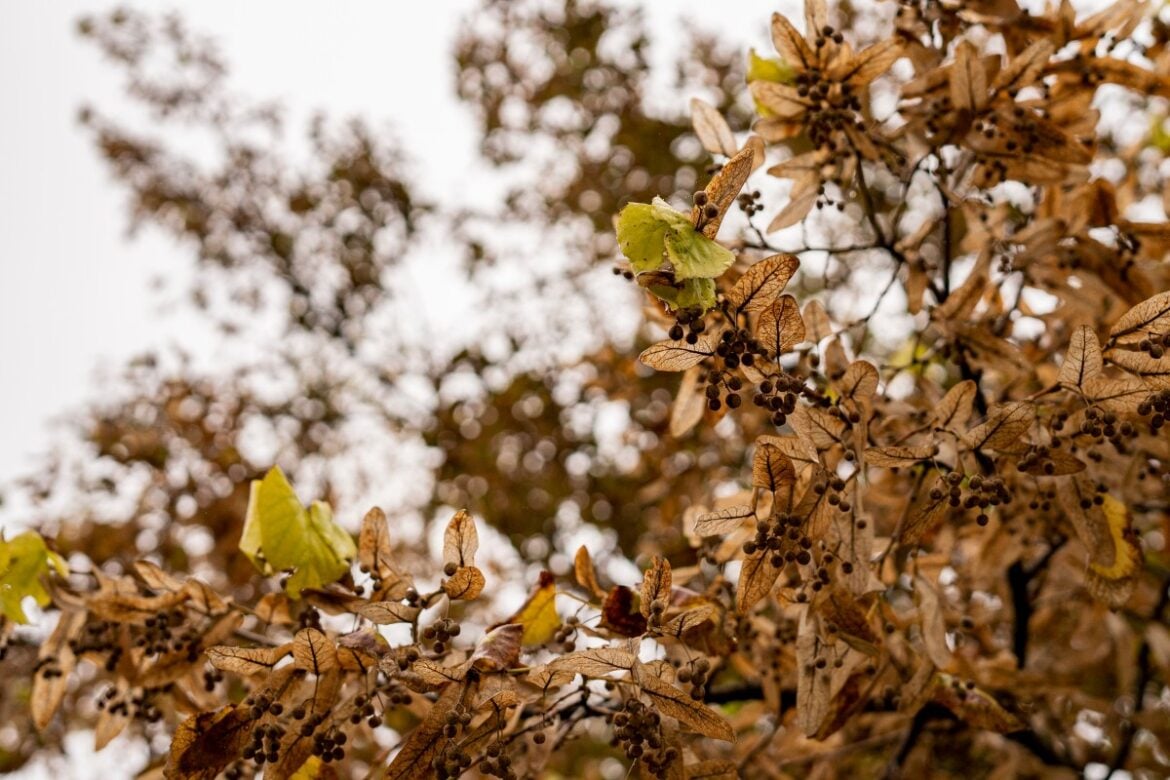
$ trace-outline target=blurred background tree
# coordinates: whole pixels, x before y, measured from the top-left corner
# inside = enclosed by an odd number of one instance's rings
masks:
[[[707,177],[711,159],[694,137],[684,100],[650,94],[664,83],[672,96],[699,95],[720,109],[738,131],[748,128],[752,110],[744,91],[744,46],[690,29],[670,31],[674,61],[665,74],[650,67],[644,15],[598,2],[522,3],[488,0],[463,23],[455,51],[458,94],[478,120],[483,158],[496,172],[500,198],[471,210],[420,198],[410,153],[366,119],[313,118],[302,155],[278,105],[245,100],[231,90],[230,69],[210,40],[190,31],[180,18],[124,9],[80,20],[78,31],[124,73],[127,92],[151,121],[140,124],[86,105],[80,118],[116,180],[129,193],[131,226],[155,226],[177,237],[196,263],[189,298],[221,339],[223,359],[209,371],[179,350],[141,355],[125,367],[113,396],[96,399],[80,418],[81,450],[52,452],[49,465],[16,486],[32,507],[27,523],[57,537],[57,549],[117,572],[143,554],[204,579],[225,593],[251,596],[253,568],[237,548],[251,481],[277,462],[299,487],[334,503],[343,522],[355,528],[360,507],[376,502],[390,513],[404,560],[418,554],[432,520],[451,507],[467,507],[505,537],[531,567],[568,571],[573,547],[586,538],[604,566],[618,567],[644,543],[669,551],[685,549],[672,521],[702,487],[741,467],[746,446],[732,425],[682,441],[665,436],[674,381],[636,366],[632,358],[648,340],[633,286],[615,274],[612,217],[627,202],[661,194],[684,200]],[[460,310],[436,327],[411,279],[441,273],[442,305]],[[0,770],[18,767],[42,744],[29,727],[0,747]],[[6,723],[27,723],[22,696],[0,703]],[[9,669],[31,669],[34,648],[13,646]]]

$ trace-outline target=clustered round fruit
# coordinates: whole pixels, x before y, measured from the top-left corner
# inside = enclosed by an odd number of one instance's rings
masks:
[[[676,679],[681,683],[690,685],[689,695],[695,700],[702,700],[706,693],[706,687],[711,671],[711,663],[706,657],[699,657],[681,666],[676,673]]]
[[[424,641],[433,642],[432,649],[436,655],[443,655],[448,651],[451,639],[458,636],[461,632],[461,627],[457,622],[449,618],[442,618],[422,630],[421,636]]]
[[[996,475],[986,477],[978,474],[972,475],[967,480],[967,490],[964,498],[963,482],[966,477],[962,472],[952,471],[937,480],[928,495],[933,502],[947,499],[951,508],[980,509],[976,519],[977,523],[982,526],[987,525],[989,518],[985,511],[989,508],[1012,503],[1012,497],[1003,479]],[[1035,458],[1041,457],[1038,453]]]
[[[1170,416],[1170,390],[1162,390],[1156,394],[1153,394],[1139,405],[1138,412],[1143,417],[1149,416],[1149,430],[1151,434],[1157,434]]]
[[[640,762],[646,772],[655,777],[667,777],[669,768],[678,757],[678,749],[664,745],[661,729],[661,718],[658,712],[637,699],[628,699],[621,710],[612,715],[614,734],[611,744],[622,749],[628,759]]]

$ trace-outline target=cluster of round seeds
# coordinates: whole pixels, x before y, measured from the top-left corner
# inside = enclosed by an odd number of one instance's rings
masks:
[[[220,670],[214,668],[204,669],[202,677],[204,689],[208,692],[213,692],[218,684],[225,679],[224,673]]]
[[[613,715],[614,733],[612,744],[621,747],[628,759],[640,761],[652,775],[660,777],[665,776],[666,770],[678,756],[678,750],[672,747],[664,748],[661,733],[661,718],[658,712],[648,707],[637,699],[631,699],[626,701],[622,709]]]
[[[761,194],[757,189],[753,191],[741,193],[737,198],[737,203],[741,211],[745,213],[749,218],[755,214],[763,210],[764,206],[759,201]]]
[[[1148,354],[1150,358],[1157,360],[1162,358],[1165,354],[1167,348],[1170,348],[1170,332],[1159,337],[1155,335],[1141,340],[1138,345],[1139,349]]]
[[[576,637],[579,620],[575,615],[570,615],[554,634],[553,642],[561,651],[566,653],[575,651],[576,647]]]
[[[471,764],[472,760],[471,756],[454,742],[461,730],[471,722],[471,715],[468,711],[460,709],[447,713],[443,730],[443,734],[448,741],[444,748],[431,762],[431,767],[437,776],[443,780],[460,777]]]
[[[700,657],[682,666],[676,673],[676,678],[680,683],[692,685],[689,692],[692,699],[697,700],[703,699],[706,690],[705,686],[708,681],[711,669],[711,662],[706,658]]]
[[[356,725],[364,719],[369,727],[373,728],[377,728],[382,725],[382,718],[378,715],[373,699],[369,696],[365,694],[359,694],[354,697],[353,703],[355,709],[348,719],[351,723]],[[409,702],[409,695],[406,700]]]
[[[191,660],[197,660],[199,649],[198,633],[191,626],[176,634],[176,630],[185,622],[185,614],[179,610],[161,611],[154,615],[146,618],[143,631],[135,640],[135,645],[143,649],[147,656],[164,654],[182,649],[186,649]]]
[[[721,334],[720,340],[715,349],[715,353],[722,361],[727,370],[735,370],[741,365],[749,367],[753,365],[757,357],[764,359],[769,357],[768,351],[753,337],[747,329],[742,328],[735,330],[726,330]]]
[[[1149,416],[1149,429],[1151,434],[1157,434],[1170,416],[1170,390],[1161,390],[1158,394],[1153,394],[1141,403],[1138,408],[1138,412],[1142,417]]]
[[[345,757],[345,745],[348,739],[346,733],[335,728],[331,728],[317,733],[313,737],[312,753],[326,763],[340,761]]]
[[[1010,504],[1012,499],[1003,479],[997,476],[986,477],[973,474],[967,482],[968,490],[965,501],[963,487],[964,473],[953,471],[939,479],[929,493],[930,500],[939,501],[945,497],[952,508],[963,506],[968,509],[979,508],[980,512],[976,519],[980,525],[986,525],[989,521],[985,511],[988,507]]]
[[[461,628],[459,624],[450,618],[443,618],[424,628],[421,634],[423,640],[433,643],[433,652],[441,655],[447,651],[450,640],[461,633]]]
[[[810,538],[801,531],[802,517],[780,512],[767,519],[758,519],[754,538],[743,543],[743,550],[746,555],[752,555],[761,550],[770,550],[770,562],[773,567],[778,568],[791,561],[803,565],[810,563],[812,542]]]
[[[693,193],[693,202],[695,206],[699,208],[699,217],[695,226],[696,230],[701,230],[705,225],[719,216],[719,209],[717,205],[709,201],[709,197],[705,191],[701,190]]]
[[[787,417],[795,411],[798,394],[803,394],[807,389],[799,378],[788,374],[779,374],[778,376],[762,381],[758,387],[758,391],[753,397],[753,404],[771,412],[771,422],[778,427],[783,426],[787,421]]]
[[[719,370],[715,370],[708,373],[700,374],[700,383],[707,382],[704,392],[707,399],[708,407],[713,411],[717,411],[725,404],[732,409],[738,408],[741,404],[741,399],[739,392],[742,388],[742,380],[738,377]]]
[[[480,762],[479,767],[480,771],[487,775],[501,778],[503,780],[515,780],[518,776],[511,766],[511,758],[504,753],[504,745],[498,741],[490,744],[486,749],[487,757]]]
[[[701,312],[695,309],[680,309],[676,315],[676,321],[667,334],[674,341],[684,340],[688,344],[693,345],[697,343],[700,335],[705,331],[706,325]]]
[[[258,766],[268,763],[274,764],[280,760],[280,744],[285,732],[284,728],[277,724],[261,724],[252,731],[252,742],[243,749],[242,757],[246,760],[252,761]]]

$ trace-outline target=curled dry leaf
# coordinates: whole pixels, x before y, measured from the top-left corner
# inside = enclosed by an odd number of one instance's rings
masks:
[[[879,378],[878,369],[869,362],[859,360],[850,364],[839,383],[842,397],[849,399],[856,403],[867,403],[872,400],[878,388]]]
[[[82,612],[69,610],[62,612],[52,633],[42,645],[38,654],[39,667],[33,677],[29,704],[34,723],[38,730],[43,731],[47,728],[63,699],[68,688],[69,679],[76,665],[76,656],[68,643],[78,635],[85,623],[86,615]]]
[[[647,622],[639,607],[635,602],[636,596],[630,588],[623,586],[615,586],[608,594],[603,605],[600,627],[608,630],[620,636],[631,637],[637,637],[645,634]]]
[[[760,314],[756,328],[756,336],[762,345],[772,354],[781,354],[790,350],[797,344],[805,340],[805,326],[796,300],[790,295],[784,295],[769,304]]]
[[[486,634],[478,644],[470,659],[474,668],[481,672],[493,672],[512,668],[519,660],[522,640],[526,632],[525,626],[515,623],[510,623],[495,628]]]
[[[599,583],[595,567],[591,556],[586,546],[581,546],[575,555],[574,562],[574,574],[576,582],[584,589],[597,598],[605,598],[606,592]]]
[[[485,578],[481,570],[474,566],[465,566],[457,569],[454,575],[442,581],[442,590],[451,600],[464,600],[468,601],[475,600],[482,592],[486,584]]]
[[[800,265],[798,258],[790,254],[777,254],[764,259],[752,265],[726,294],[727,301],[739,312],[757,313],[770,306],[781,294]]]
[[[691,102],[691,112],[692,124],[696,134],[703,146],[709,153],[723,155],[730,158],[736,154],[737,146],[734,134],[724,118],[713,106],[695,97]]]
[[[1156,389],[1170,389],[1170,355],[1165,355],[1161,358],[1157,359],[1144,352],[1115,349],[1111,349],[1106,356],[1111,363],[1139,377],[1149,386]]]
[[[773,554],[771,550],[762,549],[744,557],[736,590],[736,612],[741,615],[747,614],[756,604],[770,593],[781,571],[781,567],[774,566],[772,562]]]
[[[711,620],[717,611],[712,604],[706,604],[683,612],[670,620],[659,629],[657,633],[664,636],[669,636],[677,638],[681,637],[687,632]]]
[[[412,584],[410,576],[401,572],[393,563],[388,520],[384,512],[377,506],[367,512],[363,519],[359,533],[358,558],[361,567],[378,581],[377,593],[383,599],[394,601],[402,599]]]
[[[659,371],[683,371],[697,365],[715,352],[709,335],[703,334],[695,345],[688,344],[685,340],[660,342],[649,347],[639,355],[638,360],[647,366]]]
[[[447,716],[464,700],[467,689],[460,683],[447,686],[432,706],[421,723],[412,730],[385,771],[384,780],[420,780],[433,776],[432,761],[448,740],[444,735]]]

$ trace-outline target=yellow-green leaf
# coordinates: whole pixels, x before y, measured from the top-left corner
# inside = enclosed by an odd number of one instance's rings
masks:
[[[305,509],[279,467],[273,467],[263,479],[253,481],[240,549],[263,574],[270,575],[276,572],[289,570],[293,572],[285,587],[290,596],[297,598],[305,588],[318,588],[335,581],[347,572],[357,550],[352,537],[334,521],[328,504],[317,501]]]
[[[0,539],[0,612],[4,617],[17,623],[28,623],[21,604],[26,597],[32,597],[38,605],[44,606],[49,603],[50,597],[40,578],[49,574],[51,569],[64,576],[68,571],[67,563],[58,555],[48,550],[43,538],[35,532],[27,531],[7,540]]]

